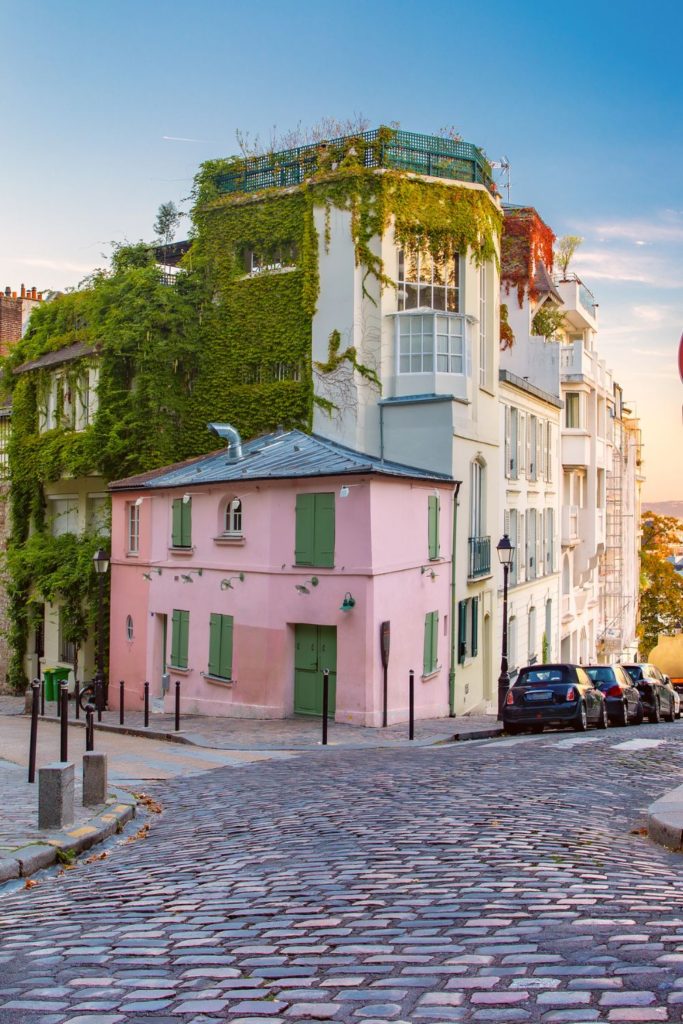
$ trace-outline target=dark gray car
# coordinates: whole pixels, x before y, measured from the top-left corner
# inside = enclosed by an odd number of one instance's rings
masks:
[[[605,695],[608,715],[610,722],[620,726],[626,726],[630,723],[639,724],[644,720],[644,710],[639,691],[628,674],[620,664],[612,666],[603,665],[585,666],[585,671],[594,683]]]
[[[585,731],[591,723],[600,728],[608,728],[608,718],[606,700],[603,694],[593,683],[582,667],[571,664],[544,664],[523,667],[508,691],[503,707],[503,722],[506,732],[513,734],[527,728],[540,733],[545,726],[569,726],[578,731]]]

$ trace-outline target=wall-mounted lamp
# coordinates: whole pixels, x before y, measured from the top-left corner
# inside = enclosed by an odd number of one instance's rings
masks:
[[[184,583],[193,583],[192,575],[195,574],[200,577],[203,575],[203,570],[204,569],[200,568],[196,570],[190,570],[186,573],[180,575],[180,580]]]
[[[314,576],[304,581],[304,584],[296,584],[295,588],[298,593],[304,595],[311,594],[306,583],[313,587],[317,587],[319,583],[318,577]]]
[[[245,578],[245,574],[242,572],[236,575],[229,578],[225,578],[221,580],[220,585],[220,589],[223,591],[230,589],[233,589],[233,583],[232,581],[236,580],[240,582],[244,582]]]
[[[432,581],[437,578],[437,574],[432,566],[421,566],[421,574],[423,575],[427,574]]]
[[[152,578],[152,574],[162,575],[162,571],[163,571],[161,567],[153,567],[147,572],[143,572],[143,577],[150,582]]]
[[[189,493],[185,493],[182,497],[182,503],[184,504],[188,504],[191,500],[191,496]]]
[[[339,492],[339,496],[340,498],[344,498],[348,497],[349,493],[349,487],[346,485],[342,485]]]
[[[340,611],[347,612],[351,611],[355,606],[356,602],[350,592],[346,592],[344,596],[343,601],[340,607]]]
[[[135,500],[134,504],[136,507],[140,507],[145,499],[143,497],[139,497]]]

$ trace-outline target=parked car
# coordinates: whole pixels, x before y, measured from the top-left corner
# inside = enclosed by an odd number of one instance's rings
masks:
[[[509,689],[503,707],[503,723],[507,733],[514,734],[526,728],[539,732],[546,726],[570,726],[579,731],[585,731],[591,723],[603,729],[608,727],[608,715],[605,695],[593,683],[583,668],[572,664],[545,664],[523,667],[519,672],[513,684]]]
[[[667,688],[663,675],[657,667],[649,663],[635,663],[622,666],[628,673],[638,689],[640,693],[645,713],[650,722],[656,723],[664,719],[673,722],[676,714],[673,688]]]
[[[680,693],[676,688],[671,679],[668,675],[664,673],[665,686],[672,691],[674,702],[674,706],[675,718],[679,719],[681,716],[681,698]]]
[[[631,722],[639,725],[644,719],[644,709],[639,691],[631,678],[620,664],[612,666],[603,665],[585,666],[586,673],[605,696],[609,721],[620,726],[626,726]]]

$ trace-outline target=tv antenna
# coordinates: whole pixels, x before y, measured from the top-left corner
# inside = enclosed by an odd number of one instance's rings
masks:
[[[510,169],[510,163],[508,157],[504,156],[498,161],[492,161],[491,164],[492,168],[501,170],[503,175],[502,185],[506,192],[508,205],[510,202],[511,176]]]

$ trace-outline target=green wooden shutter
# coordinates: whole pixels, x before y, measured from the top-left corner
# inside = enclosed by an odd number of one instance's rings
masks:
[[[431,670],[432,672],[436,670],[438,663],[438,631],[439,615],[437,610],[432,613],[431,632],[431,647],[432,661]]]
[[[471,642],[471,656],[476,657],[478,653],[478,640],[479,598],[475,596],[472,600]]]
[[[295,558],[295,564],[300,565],[314,565],[314,533],[315,511],[315,494],[298,494],[296,498]]]
[[[432,628],[431,623],[432,617],[432,613],[425,614],[424,631],[423,658],[423,674],[427,675],[431,672],[432,656]]]
[[[461,664],[465,661],[467,653],[467,638],[466,634],[467,628],[467,600],[458,602],[458,659]]]
[[[233,640],[233,616],[223,615],[221,625],[221,654],[220,673],[222,677],[228,679],[232,678],[232,662]]]
[[[191,547],[192,543],[192,500],[191,498],[186,502],[181,502],[181,546],[186,547]]]
[[[211,613],[210,618],[209,651],[208,671],[211,676],[220,676],[221,624],[222,615]]]
[[[331,493],[319,493],[313,496],[315,500],[314,505],[315,512],[314,531],[314,565],[324,567],[334,567],[335,531],[335,493]]]
[[[172,503],[172,547],[178,547],[182,546],[182,499],[174,499]]]
[[[428,541],[429,559],[438,559],[440,550],[439,535],[439,500],[438,496],[430,495],[428,499]]]
[[[189,611],[174,609],[172,615],[171,660],[171,666],[179,668],[188,668],[188,662],[189,630]]]

